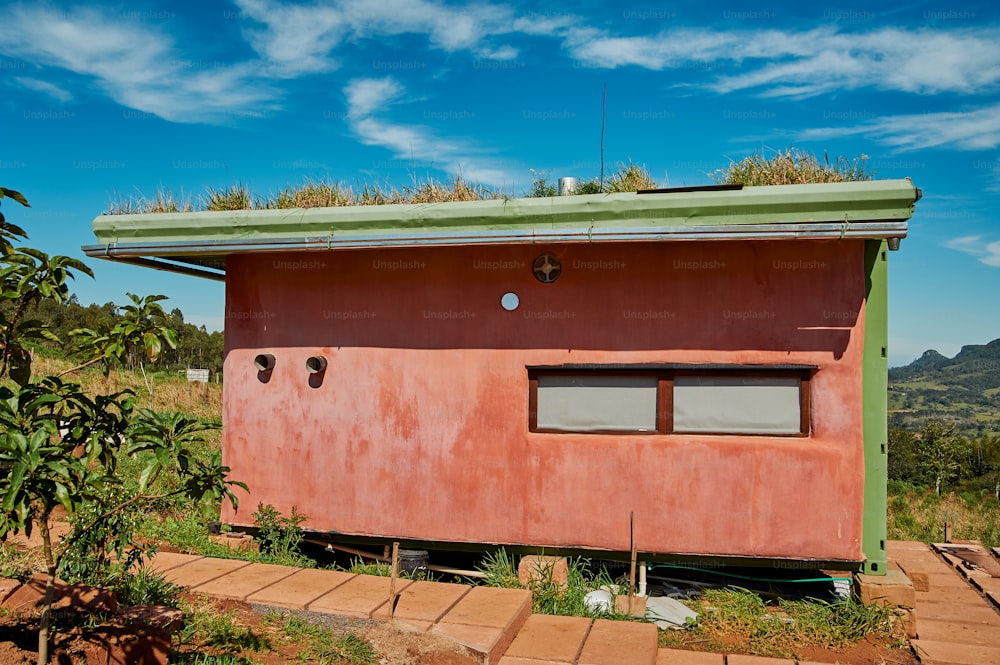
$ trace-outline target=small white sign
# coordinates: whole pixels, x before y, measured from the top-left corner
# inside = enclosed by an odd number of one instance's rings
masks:
[[[187,381],[192,382],[199,382],[208,383],[210,378],[210,369],[187,369],[186,372]]]

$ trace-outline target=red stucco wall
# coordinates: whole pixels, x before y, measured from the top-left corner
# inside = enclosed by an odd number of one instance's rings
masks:
[[[629,550],[629,513],[634,511],[637,548],[644,552],[860,560],[864,477],[861,405],[864,278],[862,240],[433,248],[232,256],[228,260],[223,454],[233,476],[252,488],[237,514],[227,507],[222,520],[247,525],[258,501],[307,514],[309,528],[392,538]],[[528,433],[528,365],[633,362],[803,363],[820,366],[812,381],[812,433],[808,438],[668,435],[623,436]],[[533,259],[548,250],[560,257],[564,273],[554,284],[541,284],[530,274]],[[277,357],[268,382],[260,381],[252,359],[264,351]],[[320,384],[306,372],[305,359],[320,353],[330,364]],[[521,307],[510,313],[499,306],[504,292],[517,293]]]

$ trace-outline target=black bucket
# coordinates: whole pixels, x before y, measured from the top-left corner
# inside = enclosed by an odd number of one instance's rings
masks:
[[[410,575],[427,571],[427,565],[429,561],[429,556],[427,550],[420,550],[400,549],[398,552],[399,568],[400,572],[404,572]]]

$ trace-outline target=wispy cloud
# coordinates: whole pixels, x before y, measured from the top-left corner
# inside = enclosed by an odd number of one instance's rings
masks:
[[[900,151],[911,151],[920,149],[946,147],[967,150],[982,150],[996,148],[1000,143],[1000,103],[968,111],[894,115],[875,119],[852,126],[808,129],[798,133],[799,138],[806,140],[819,140],[857,135],[862,135],[879,141]]]
[[[58,86],[49,82],[27,77],[15,77],[14,81],[22,87],[37,92],[41,93],[61,103],[67,103],[73,99],[73,95],[69,92]]]
[[[49,68],[48,74],[54,74],[56,68],[86,77],[111,98],[122,105],[155,114],[167,120],[182,121],[218,120],[226,115],[253,108],[258,110],[275,96],[275,91],[261,80],[252,64],[240,63],[203,69],[190,66],[169,36],[139,22],[96,8],[57,10],[44,5],[17,5],[7,9],[4,40],[0,44],[0,52]],[[50,92],[61,90],[55,83],[47,82],[41,85]]]
[[[993,267],[1000,267],[1000,241],[988,241],[979,235],[973,235],[955,238],[947,242],[946,246],[952,249],[970,254],[978,258],[980,262]]]
[[[1000,85],[1000,29],[993,27],[953,30],[891,28],[865,32],[849,32],[831,28],[807,30],[726,31],[711,29],[677,29],[650,36],[619,37],[590,28],[578,27],[567,30],[564,46],[576,60],[594,67],[608,68],[637,66],[655,70],[739,66],[740,74],[722,74],[705,86],[718,93],[750,90],[766,97],[808,97],[836,90],[868,88],[923,94],[949,93],[976,94]]]
[[[252,47],[261,55],[277,75],[291,76],[334,69],[338,66],[337,51],[347,44],[366,39],[378,39],[408,34],[425,36],[430,47],[448,52],[467,51],[479,58],[505,60],[517,57],[519,50],[507,43],[494,44],[492,39],[514,34],[540,35],[570,23],[570,18],[549,17],[542,21],[532,21],[517,15],[508,7],[483,3],[465,6],[451,6],[425,0],[349,0],[320,4],[291,4],[269,0],[235,0],[248,20],[245,34]]]
[[[396,159],[412,159],[435,164],[441,169],[450,173],[461,173],[466,179],[495,185],[510,184],[514,178],[497,165],[496,160],[490,158],[484,148],[469,143],[439,137],[428,127],[398,124],[376,116],[398,101],[405,93],[404,87],[391,77],[374,79],[367,78],[351,80],[344,88],[347,105],[347,122],[354,133],[363,144],[383,147],[391,151]]]

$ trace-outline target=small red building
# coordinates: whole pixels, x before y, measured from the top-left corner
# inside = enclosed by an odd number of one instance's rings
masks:
[[[904,238],[918,192],[909,180],[685,190],[436,204],[106,216],[93,222],[99,244],[85,248],[89,255],[226,280],[223,460],[251,490],[238,511],[225,507],[222,521],[247,526],[258,502],[308,515],[307,528],[337,537],[447,544],[495,544],[628,552],[632,514],[638,552],[735,562],[801,560],[880,573],[885,569],[886,289],[887,250]]]

